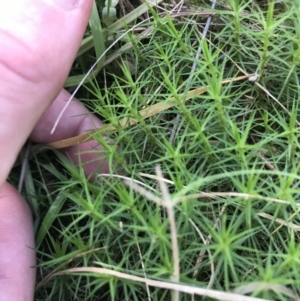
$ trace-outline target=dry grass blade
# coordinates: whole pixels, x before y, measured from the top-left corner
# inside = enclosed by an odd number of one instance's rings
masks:
[[[258,213],[258,215],[262,217],[270,220],[274,220],[277,223],[281,225],[275,230],[271,233],[273,235],[279,229],[283,226],[289,227],[290,228],[297,232],[299,232],[300,230],[300,226],[288,221],[286,221],[282,219],[278,218],[273,218],[275,217],[271,215],[266,213]]]
[[[49,276],[39,283],[39,286],[45,285],[48,281],[54,277],[76,273],[91,273],[99,275],[109,276],[116,277],[120,279],[130,280],[135,282],[144,283],[150,286],[165,289],[176,290],[183,293],[192,294],[213,298],[218,300],[227,301],[272,301],[264,299],[245,296],[234,293],[229,292],[225,292],[202,288],[189,285],[168,282],[161,280],[156,280],[148,279],[141,277],[112,270],[104,268],[90,267],[77,267],[54,273]]]
[[[144,264],[142,255],[139,244],[138,243],[137,241],[136,245],[137,244],[138,251],[141,261],[141,266],[142,264],[143,273],[146,280],[147,278],[147,276],[145,270],[145,266]],[[149,286],[148,286],[146,282],[145,286],[146,285],[147,294],[148,298],[148,301],[151,301],[151,298]]]
[[[298,301],[300,300],[298,295],[296,295],[293,291],[286,287],[282,285],[274,283],[258,282],[254,283],[250,283],[239,287],[233,290],[234,292],[238,292],[244,294],[246,294],[259,291],[269,290],[273,290],[274,292],[278,292],[291,298],[294,300]]]
[[[212,286],[214,279],[214,264],[212,259],[212,255],[209,249],[205,250],[202,250],[199,255],[196,262],[195,266],[199,266],[203,258],[206,251],[208,252],[211,263],[211,277],[208,285],[207,288],[209,288]],[[164,178],[160,178],[156,175],[147,174],[143,173],[139,173],[140,176],[143,176],[148,178],[162,181],[162,182],[174,185],[174,182],[170,180]],[[193,221],[193,220],[189,218],[189,220],[192,225],[200,237],[204,244],[208,244],[210,241],[212,237],[210,234],[206,240],[199,229]],[[221,216],[224,212],[226,207],[224,206],[222,209],[218,219],[214,226],[215,229]],[[194,271],[193,276],[195,279],[199,271],[198,269]]]
[[[55,273],[59,270],[60,270],[64,267],[69,264],[76,259],[77,259],[86,255],[91,254],[100,250],[107,247],[99,247],[101,248],[97,248],[85,251],[80,253],[76,255],[72,258],[63,262],[54,269],[51,274],[50,274],[43,278],[41,282],[45,282],[45,283],[52,277],[51,275]]]
[[[172,280],[179,283],[180,277],[180,269],[179,248],[177,238],[177,234],[175,218],[174,209],[174,202],[171,197],[169,193],[168,189],[163,177],[160,167],[156,165],[156,171],[157,181],[159,185],[162,195],[162,200],[161,200],[150,192],[145,189],[139,185],[131,181],[125,180],[125,184],[131,187],[137,192],[158,204],[166,208],[167,213],[169,221],[170,228],[172,249],[173,261],[173,271]],[[179,301],[179,293],[176,289],[174,292],[174,301]]]
[[[192,80],[192,79],[197,68],[197,63],[196,63],[199,58],[202,51],[202,48],[201,43],[198,47],[196,54],[194,57],[194,61],[192,65],[190,74],[188,80],[187,80],[184,92],[185,93],[189,90]],[[177,114],[173,128],[171,134],[170,139],[170,143],[173,143],[174,138],[177,131],[178,126],[180,118],[180,114]],[[211,14],[206,21],[206,22],[203,33],[201,36],[202,41],[203,40],[205,39],[209,29],[211,22],[212,18]],[[214,9],[217,1],[215,0],[213,0],[212,6],[212,9]]]
[[[212,272],[209,284],[208,283],[208,288],[210,288],[213,282],[214,278],[214,267],[210,250],[208,249],[206,250],[204,249],[200,251],[200,252],[196,262],[196,266],[199,266],[201,263],[204,257],[206,251],[208,252],[210,260],[211,260],[211,272]],[[216,229],[221,219],[221,218],[225,211],[226,207],[226,205],[224,205],[221,210],[217,219],[213,227],[214,231]],[[209,234],[206,240],[203,241],[205,245],[208,245],[210,242],[212,238],[212,236],[213,235]],[[199,271],[198,269],[194,271],[193,276],[195,279]],[[201,237],[202,239],[202,234]]]
[[[145,187],[149,188],[148,189],[153,191],[155,192],[157,191],[153,188],[138,180],[130,178],[131,177],[122,176],[124,175],[112,174],[98,174],[97,177],[99,178],[106,177],[110,177],[122,179],[128,183],[130,183],[128,184],[129,186],[132,181],[133,182]]]
[[[59,149],[79,144],[93,139],[93,134],[104,134],[113,133],[117,131],[116,127],[112,124],[107,124],[98,129],[95,129],[87,133],[83,134],[67,139],[62,140],[44,145],[37,145],[32,148],[33,151],[41,150],[44,148],[48,148]],[[162,101],[139,111],[139,115],[144,119],[146,119],[164,111],[176,105],[175,97],[171,97],[168,102]],[[188,93],[179,95],[179,97],[185,98],[181,101],[185,102],[189,100],[193,97],[205,93],[208,87],[201,87],[190,91]],[[121,127],[126,128],[139,122],[139,120],[132,118],[123,118],[118,122]],[[233,78],[229,78],[222,81],[222,85],[229,83],[244,80],[254,75],[253,74],[246,75]]]
[[[150,200],[160,206],[164,205],[163,204],[162,199],[152,193],[143,187],[134,182],[135,181],[125,179],[124,182],[124,184],[133,189],[137,192]]]
[[[186,11],[188,12],[169,12],[169,17],[172,19],[185,16],[198,16],[198,15],[204,18],[207,17],[212,16],[216,13],[207,10],[207,11],[192,12]],[[128,50],[133,47],[133,42],[129,42],[118,49],[120,50],[107,57],[106,58],[104,64],[103,62],[103,66],[106,66],[119,57],[124,53],[124,51]],[[141,40],[153,34],[155,27],[153,24],[145,29],[143,27],[139,28],[136,28],[136,31],[142,29],[142,32],[135,36],[135,41],[136,43]],[[124,31],[120,31],[121,35]],[[150,19],[151,18],[147,19],[150,23]]]
[[[180,270],[179,249],[177,237],[177,234],[175,218],[174,209],[174,203],[170,196],[166,183],[162,180],[164,179],[162,173],[162,172],[159,166],[156,166],[156,172],[158,179],[158,184],[159,184],[163,199],[163,203],[167,211],[167,213],[169,221],[171,237],[172,248],[173,262],[173,271],[172,280],[176,282],[179,282],[180,278]],[[179,301],[179,292],[175,290],[174,295],[174,301]]]
[[[207,286],[207,288],[211,288],[212,287],[215,275],[215,271],[213,258],[210,250],[208,248],[207,250],[208,254],[210,261],[211,269],[211,273],[210,280]],[[207,245],[209,242],[211,238],[211,235],[209,236],[207,240],[206,241],[200,230],[190,217],[188,219],[189,221],[192,225],[198,234],[204,244]],[[206,250],[202,250],[199,255],[196,262],[196,266],[197,268],[200,264],[203,258],[206,251]],[[193,274],[193,278],[197,278],[196,277],[199,271],[199,269],[196,269]]]
[[[255,82],[255,86],[256,85],[262,90],[271,98],[287,113],[290,117],[291,113],[283,104],[281,104],[279,100],[275,97],[265,88],[260,84],[257,82]],[[296,122],[299,127],[300,125],[300,123],[297,119]]]
[[[259,83],[257,81],[259,78],[259,74],[256,73],[251,75],[253,76],[252,79],[252,80],[257,87],[258,87],[263,91],[279,105],[290,117],[291,113],[275,96],[274,96],[264,87]],[[242,68],[234,61],[232,59],[228,54],[221,49],[220,50],[217,46],[217,49],[221,51],[239,70],[246,75],[247,75],[247,72]],[[211,41],[210,42],[207,38],[206,41],[214,46]],[[300,123],[297,119],[296,122],[299,127],[300,125]],[[202,35],[199,31],[200,36],[202,36]],[[255,79],[254,81],[253,79],[254,77]],[[196,29],[198,32],[197,28]],[[251,77],[250,75],[250,77],[249,80]]]
[[[154,179],[157,180],[157,176],[156,175],[141,173],[140,171],[139,175],[150,179]],[[168,179],[160,179],[166,183],[174,185],[174,182]]]
[[[96,60],[92,65],[85,75],[82,78],[74,91],[67,101],[65,105],[60,112],[54,124],[50,133],[53,134],[65,111],[73,99],[80,88],[85,82],[90,75],[91,74],[95,75],[94,70],[98,64],[104,60],[104,57],[109,50],[120,40],[128,34],[128,33],[136,28],[141,25],[144,21],[141,22],[133,26],[131,29],[124,33],[119,37],[108,47],[106,49]],[[143,10],[147,11],[149,8],[148,4],[155,5],[156,5],[163,0],[158,0],[155,2],[149,1],[146,3],[144,3],[140,9]],[[124,26],[124,22],[123,18],[112,24],[115,25],[120,23]],[[129,22],[129,17],[130,13],[125,17],[128,22]],[[133,18],[137,17],[134,13]]]
[[[181,202],[186,200],[198,198],[202,197],[203,198],[210,198],[215,199],[218,197],[240,197],[244,199],[244,200],[251,199],[258,199],[282,204],[291,205],[291,203],[285,200],[262,196],[261,195],[233,192],[208,192],[210,193],[204,192],[200,192],[202,193],[193,194],[180,197],[177,198],[177,202]],[[295,205],[299,207],[300,205],[297,204]]]

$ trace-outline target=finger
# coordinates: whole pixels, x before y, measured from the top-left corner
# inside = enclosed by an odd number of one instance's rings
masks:
[[[76,136],[93,129],[101,127],[102,123],[95,115],[90,113],[84,106],[84,105],[77,100],[72,101],[65,112],[61,121],[53,134],[49,134],[57,117],[71,95],[66,90],[62,90],[58,96],[41,118],[32,132],[29,139],[39,143],[48,143]],[[77,165],[80,161],[84,166],[85,174],[93,179],[96,174],[100,172],[107,173],[109,169],[107,160],[105,160],[102,154],[103,148],[96,140],[65,148],[62,152],[72,159]]]
[[[33,300],[35,280],[35,249],[32,219],[30,211],[25,201],[10,184],[6,183],[0,188],[0,300],[8,300],[13,301],[24,300],[29,301]]]
[[[0,173],[0,187],[4,182],[15,160],[20,149],[24,143],[38,120],[60,91],[69,71],[81,41],[91,10],[92,0],[24,0],[14,1],[0,0],[0,39],[1,43],[0,52],[0,137],[1,142],[0,147],[1,168]]]

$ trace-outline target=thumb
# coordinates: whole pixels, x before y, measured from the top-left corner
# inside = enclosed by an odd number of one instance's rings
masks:
[[[60,91],[68,74],[84,33],[89,17],[92,4],[92,0],[22,0],[14,1],[0,0],[0,39],[1,43],[0,50],[0,142],[0,156],[1,160],[0,179],[0,188],[4,182],[20,150],[36,123]]]

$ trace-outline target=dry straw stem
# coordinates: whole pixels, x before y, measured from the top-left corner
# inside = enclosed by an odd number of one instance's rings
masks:
[[[290,202],[285,200],[268,197],[263,196],[256,194],[241,193],[235,192],[200,192],[200,193],[188,195],[180,197],[177,197],[177,202],[181,202],[186,200],[198,198],[210,198],[215,199],[219,197],[240,197],[244,199],[244,200],[253,199],[265,200],[266,201],[277,203],[288,205],[292,205],[291,204]],[[297,207],[300,207],[300,204],[296,204]]]
[[[204,248],[199,254],[199,255],[196,261],[195,266],[198,267],[201,263],[206,251],[208,252],[211,264],[211,276],[207,288],[209,288],[212,286],[214,279],[214,264],[212,259],[212,255],[209,249],[205,250]],[[209,244],[210,241],[212,237],[211,233],[206,239],[205,239],[201,232],[192,219],[188,218],[189,221],[192,225],[205,245]],[[147,174],[143,173],[139,173],[140,176],[143,176],[149,178],[158,180],[158,177],[155,175]],[[223,206],[223,207],[215,224],[213,228],[215,229],[216,228],[222,214],[224,213],[226,206]],[[163,178],[160,180],[166,183],[174,185],[174,182],[170,180]],[[193,274],[194,279],[197,275],[200,269],[196,269]],[[206,195],[208,193],[205,193],[205,197]]]
[[[146,284],[150,286],[165,289],[175,290],[183,293],[192,294],[214,298],[218,300],[227,301],[272,301],[270,300],[264,299],[246,296],[240,295],[235,293],[218,291],[214,290],[208,289],[177,283],[168,282],[161,280],[146,279],[146,278],[136,276],[129,274],[103,268],[91,267],[79,267],[75,268],[72,268],[52,274],[45,278],[38,286],[45,285],[51,278],[58,276],[66,275],[74,273],[92,273],[98,275],[117,277],[118,278]],[[261,289],[264,287],[258,287]],[[256,289],[255,287],[252,289]]]
[[[243,285],[233,290],[234,292],[238,292],[244,294],[250,293],[254,291],[273,290],[271,291],[278,292],[291,298],[294,300],[298,301],[300,300],[298,295],[288,288],[282,285],[274,283],[260,282],[253,282],[255,283],[251,283]]]
[[[92,73],[95,76],[94,70],[97,66],[103,59],[107,52],[120,40],[127,35],[129,31],[133,31],[136,28],[141,25],[144,21],[141,22],[137,24],[136,24],[127,32],[124,33],[120,36],[108,47],[106,49],[97,59],[80,81],[72,94],[69,98],[64,106],[60,112],[58,116],[50,133],[53,134],[64,113],[77,92],[80,88],[85,82]],[[149,5],[152,6],[157,6],[159,2],[163,1],[161,0],[156,0],[156,2],[153,2],[148,0],[147,2],[142,4],[139,8],[137,8],[140,13],[144,13],[145,12],[149,9]],[[125,17],[125,18],[129,24],[129,19],[133,17],[135,20],[137,16],[136,14],[136,10],[134,10]],[[124,18],[121,18],[112,25],[117,26],[119,26],[121,22],[123,25],[124,21]],[[99,17],[97,23],[99,23],[100,28],[100,20]],[[101,43],[101,49],[103,45],[103,44],[102,40]],[[94,7],[97,11],[97,8],[95,4]],[[112,26],[109,30],[113,30]]]
[[[213,284],[215,277],[215,270],[213,258],[210,250],[208,248],[207,250],[210,262],[211,268],[211,274],[209,282],[207,286],[207,288],[211,288]],[[202,241],[204,245],[207,245],[209,243],[212,236],[210,234],[207,239],[206,241],[200,230],[190,217],[188,219],[189,221],[192,225],[198,234]],[[198,258],[197,258],[195,266],[198,267],[201,263],[203,258],[206,251],[206,250],[203,249],[199,254]],[[198,268],[194,271],[193,275],[194,280],[195,279],[199,271],[199,268]],[[217,224],[216,222],[214,228],[218,225]],[[222,207],[225,208],[225,207],[226,206]]]
[[[139,255],[141,260],[141,266],[142,264],[143,273],[146,280],[147,278],[147,276],[145,270],[145,266],[143,261],[143,257],[141,252],[140,247],[138,243],[139,242],[136,242],[138,250]],[[151,298],[149,286],[146,284],[147,295],[148,297],[148,301],[151,301]]]
[[[275,217],[271,215],[266,213],[258,213],[258,215],[264,218],[269,219],[269,220],[274,221],[279,224],[281,225],[275,230],[270,234],[274,235],[281,227],[285,226],[292,229],[293,230],[297,232],[300,232],[300,225],[297,225],[289,221],[286,221],[282,219],[278,218],[273,218]],[[299,210],[296,212],[299,213]]]
[[[166,208],[167,213],[169,221],[170,228],[172,249],[173,261],[173,274],[171,279],[176,282],[179,282],[180,276],[180,267],[179,252],[179,248],[177,238],[176,222],[175,221],[174,206],[175,202],[172,199],[170,195],[166,184],[163,177],[162,172],[159,166],[156,166],[156,173],[157,181],[161,190],[162,198],[156,196],[146,189],[139,185],[135,181],[125,180],[124,179],[124,183],[133,189],[137,192],[151,200],[156,203]],[[175,290],[174,295],[174,301],[179,300],[179,295],[177,290]]]
[[[169,221],[171,237],[172,250],[173,260],[173,274],[171,279],[175,282],[179,282],[180,278],[180,269],[179,248],[177,238],[177,234],[175,218],[174,209],[174,202],[171,197],[166,184],[163,180],[164,179],[162,173],[162,172],[159,166],[156,166],[156,174],[158,178],[158,182],[162,195],[163,201],[163,205],[166,209]],[[180,300],[179,293],[176,289],[174,292],[174,301],[178,301]]]
[[[199,192],[199,193],[182,196],[176,198],[176,203],[187,201],[192,199],[203,198],[215,199],[219,198],[238,197],[242,198],[245,200],[258,199],[271,202],[284,204],[287,205],[291,205],[291,203],[285,200],[267,197],[255,194],[251,194],[235,192]],[[265,213],[258,213],[258,215],[264,218],[271,220],[275,220],[275,222],[279,223],[280,227],[285,226],[289,227],[295,231],[300,231],[300,226],[290,222],[277,218]],[[198,258],[196,262],[197,267],[201,262],[206,250],[202,250],[200,253]],[[158,179],[156,175],[152,175],[143,173],[139,173],[139,175],[149,178],[154,179]],[[161,179],[166,183],[174,185],[173,181],[166,179]],[[218,221],[226,208],[224,205],[218,217]],[[210,234],[203,244],[208,244],[211,238]],[[199,271],[196,269],[193,275],[195,277]],[[144,193],[149,193],[146,189]],[[274,230],[272,234],[276,233]],[[215,223],[214,227],[215,229],[216,225]],[[194,223],[191,221],[192,225]],[[294,215],[296,215],[297,211]],[[295,205],[299,206],[298,204]]]
[[[62,140],[44,145],[38,144],[31,149],[34,151],[51,148],[54,149],[59,149],[79,144],[87,141],[94,140],[93,135],[98,134],[107,134],[116,132],[117,128],[112,124],[108,124],[88,132],[71,138]],[[164,111],[177,105],[176,99],[181,98],[183,103],[184,103],[194,97],[203,94],[207,91],[207,86],[201,87],[179,95],[176,97],[172,97],[167,101],[162,101],[148,107],[139,111],[139,114],[144,120],[155,115]],[[126,128],[133,125],[138,123],[139,120],[132,118],[123,118],[118,121],[119,127]],[[225,79],[221,82],[223,85],[229,83],[244,80],[254,75],[255,74],[247,74],[247,75],[231,78]]]
[[[44,285],[54,277],[76,273],[89,273],[116,277],[118,278],[146,284],[147,288],[149,286],[172,290],[176,292],[175,296],[179,296],[179,292],[208,297],[226,301],[271,301],[269,300],[252,297],[244,296],[237,293],[246,294],[259,291],[270,290],[283,294],[290,297],[295,300],[299,300],[299,297],[290,290],[284,286],[270,283],[250,283],[234,289],[233,292],[225,292],[213,290],[206,288],[201,288],[185,284],[179,283],[179,268],[175,269],[172,279],[178,283],[167,282],[162,280],[156,280],[137,276],[112,270],[104,268],[90,267],[78,267],[76,268],[72,268],[62,271],[52,273],[43,279],[38,285],[39,287]],[[161,170],[158,167],[155,178],[160,185],[161,191],[163,196],[163,200],[141,186],[135,183],[135,181],[126,177],[121,177],[127,185],[131,186],[136,191],[154,202],[167,208],[173,208],[176,202],[172,201],[166,186],[166,180],[162,176]],[[193,195],[193,197],[209,197],[242,196],[250,199],[252,195],[237,193],[227,192],[225,193],[206,193]],[[170,221],[173,220],[173,226],[170,222],[171,233],[177,243],[175,221],[174,214],[168,214]],[[179,252],[177,248],[173,254],[174,266],[179,265]],[[174,249],[174,242],[172,238],[172,245]]]
[[[212,259],[212,255],[209,249],[202,249],[200,252],[196,261],[196,266],[199,267],[201,263],[206,252],[208,252],[209,258],[211,262],[211,277],[209,282],[207,288],[210,288],[213,284],[215,273],[214,264]],[[219,215],[213,227],[214,231],[215,230],[219,223],[223,214],[224,214],[226,207],[226,205],[224,205],[219,213]],[[209,234],[206,240],[202,238],[203,236],[201,235],[204,245],[208,245],[210,242],[212,238],[212,234]],[[193,278],[195,279],[199,272],[199,269],[196,269],[193,274]],[[197,229],[196,231],[199,233]]]
[[[94,253],[102,249],[107,248],[105,247],[99,247],[101,248],[96,248],[85,251],[80,253],[76,255],[72,258],[63,262],[54,269],[50,275],[51,278],[51,274],[53,274],[62,269],[76,259],[77,259],[86,255]],[[42,283],[43,281],[47,282],[49,280],[47,280],[49,276],[48,274],[44,279],[43,277]],[[40,285],[39,283],[38,286]]]
[[[168,16],[172,19],[173,19],[186,16],[199,16],[199,15],[204,18],[215,15],[215,12],[209,10],[201,11],[187,11],[181,12],[177,11],[176,12],[174,7],[171,11],[168,11]],[[115,53],[110,56],[105,58],[105,62],[103,63],[103,67],[105,67],[124,53],[124,51],[129,50],[133,46],[132,42],[128,42],[128,43],[121,47],[118,52]],[[141,31],[141,33],[135,36],[135,41],[136,43],[146,37],[151,35],[154,31],[155,27],[153,24],[145,29],[142,26],[141,28],[137,27],[134,31],[137,32]],[[151,21],[151,18],[148,17],[145,21]],[[125,31],[120,30],[119,33],[123,34]],[[166,14],[158,14],[163,16]],[[128,33],[128,29],[126,32]]]
[[[159,205],[162,205],[161,200],[156,196],[146,189],[142,188],[145,187],[154,192],[157,191],[153,188],[140,181],[127,177],[121,175],[99,174],[98,177],[114,177],[119,178],[124,180],[125,184],[133,188],[138,192],[154,202]],[[213,262],[212,255],[209,249],[207,250],[202,250],[200,253],[198,258],[196,262],[196,266],[199,266],[204,255],[206,251],[208,252],[211,264],[211,277],[207,287],[208,289],[212,286],[214,279],[214,266]],[[174,185],[174,182],[162,177],[163,176],[140,173],[138,173],[142,176],[157,180],[161,185],[165,185],[166,183]],[[192,219],[188,218],[189,221],[192,225],[205,245],[208,244],[211,239],[211,235],[210,234],[206,240],[205,239],[201,232]],[[173,251],[173,257],[179,258],[179,251],[177,251],[178,255]],[[195,270],[193,277],[195,278],[199,270]],[[178,263],[178,276],[179,274],[179,261]],[[225,207],[222,210],[221,214],[223,214]],[[175,202],[170,203],[174,206]],[[176,226],[174,232],[176,235]],[[214,229],[217,225],[217,222],[214,227]],[[174,220],[175,222],[175,217]],[[143,268],[144,270],[144,265]]]
[[[139,184],[148,188],[148,189],[153,191],[156,192],[156,190],[150,186],[138,180],[127,177],[122,175],[114,174],[98,174],[97,177],[101,179],[103,177],[110,177],[122,179],[126,181],[127,181],[127,183],[133,182]],[[159,202],[159,199],[158,199],[154,202]]]
[[[249,76],[249,79],[249,80],[253,81],[256,86],[258,87],[263,91],[279,105],[289,116],[291,116],[291,112],[274,96],[264,87],[259,83],[256,81],[259,79],[260,75],[256,73],[255,73]],[[247,75],[247,72],[244,71],[228,54],[218,47],[215,46],[210,40],[206,39],[206,41],[215,47],[235,65],[240,71],[246,75]],[[202,35],[202,33],[198,31],[197,27],[195,27],[195,29],[198,33],[201,37]],[[296,122],[299,127],[300,125],[300,123],[297,119]],[[253,78],[256,78],[256,80],[253,80]],[[251,78],[252,76],[252,79],[250,79]]]

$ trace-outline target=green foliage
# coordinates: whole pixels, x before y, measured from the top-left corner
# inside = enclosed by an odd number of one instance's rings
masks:
[[[146,20],[138,27],[143,33],[132,31],[109,54],[112,60],[119,59],[120,73],[111,75],[105,68],[99,76],[93,75],[85,85],[86,103],[88,107],[117,128],[117,132],[108,136],[114,141],[113,145],[106,143],[102,137],[95,136],[105,147],[107,160],[118,163],[123,176],[136,181],[155,196],[161,197],[154,166],[160,165],[173,201],[178,201],[174,207],[180,264],[180,282],[221,291],[230,291],[248,284],[265,283],[269,288],[260,290],[255,286],[248,294],[269,300],[291,300],[286,291],[269,287],[277,285],[285,286],[298,295],[300,291],[299,270],[300,266],[298,237],[299,225],[299,105],[300,13],[298,1],[245,1],[218,1],[208,36],[203,40],[200,34],[208,16],[193,14],[200,11],[196,3],[190,3],[190,12],[183,16],[170,12],[163,14],[143,4],[135,12]],[[58,154],[59,163],[50,162],[41,154],[31,163],[36,195],[39,199],[37,234],[39,280],[54,272],[80,266],[98,266],[151,279],[170,281],[174,271],[173,250],[171,239],[170,220],[165,209],[134,188],[126,186],[118,173],[108,176],[100,175],[98,181],[91,185],[84,176],[82,170]],[[169,290],[150,287],[148,295],[146,286],[129,280],[121,280],[114,276],[80,273],[54,277],[37,290],[37,300],[151,300],[169,300],[174,297]],[[90,27],[79,52],[84,65],[90,61],[84,54],[93,47],[97,57],[102,56],[108,36],[117,36],[121,28],[129,29],[140,20],[131,13],[111,25],[112,19],[106,21],[107,28],[103,30],[94,5]],[[195,96],[184,104],[179,96],[185,89],[199,44],[203,48],[189,89],[208,86],[207,93]],[[177,106],[145,120],[137,112],[143,108],[175,96]],[[236,77],[242,74],[241,70],[247,74],[258,73],[258,82],[244,81],[221,84],[223,79]],[[125,129],[117,122],[122,118],[136,118],[140,123]],[[43,180],[45,172],[52,180],[52,188],[50,192]],[[201,10],[210,10],[211,1],[201,1]],[[181,300],[201,300],[186,294],[180,294]],[[177,124],[175,139],[169,142],[175,124]],[[101,59],[97,66],[97,73],[106,63]],[[129,56],[134,67],[125,64]],[[76,83],[71,76],[66,85]]]

